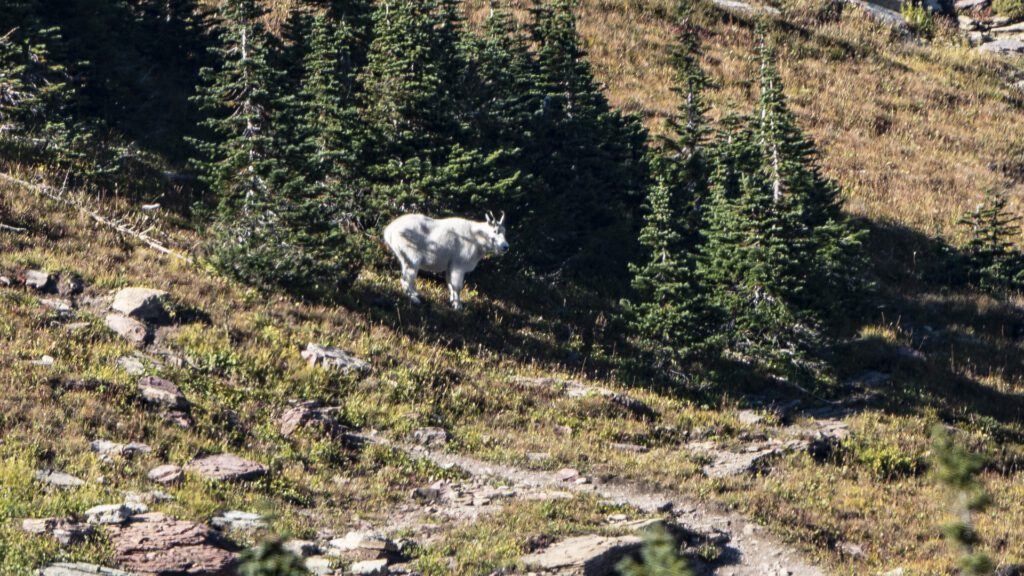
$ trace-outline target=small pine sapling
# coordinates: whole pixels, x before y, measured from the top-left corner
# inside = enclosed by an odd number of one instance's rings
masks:
[[[955,521],[943,526],[943,532],[948,540],[959,548],[963,555],[959,563],[964,574],[970,576],[986,576],[992,574],[995,565],[990,557],[976,549],[981,541],[973,525],[972,516],[985,510],[991,503],[991,498],[978,478],[985,465],[984,457],[971,451],[955,442],[949,432],[941,425],[936,425],[932,432],[934,447],[934,467],[936,476],[940,483],[953,493],[953,512],[958,517]]]

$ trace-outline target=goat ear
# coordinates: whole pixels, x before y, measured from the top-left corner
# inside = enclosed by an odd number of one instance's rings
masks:
[[[504,225],[505,219],[506,216],[504,211],[502,211],[501,214],[501,216],[498,222],[499,227],[500,226]]]

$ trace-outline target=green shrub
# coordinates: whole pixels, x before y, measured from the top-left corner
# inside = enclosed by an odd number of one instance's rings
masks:
[[[621,561],[615,568],[624,576],[693,576],[688,563],[679,553],[678,544],[670,532],[661,525],[655,525],[644,534],[644,546],[640,552],[640,562],[628,557]]]
[[[927,9],[922,1],[911,0],[902,2],[900,11],[905,21],[912,32],[921,37],[929,39],[933,38],[936,30],[935,14]]]
[[[992,5],[995,12],[999,15],[1014,19],[1024,18],[1024,0],[994,0]]]

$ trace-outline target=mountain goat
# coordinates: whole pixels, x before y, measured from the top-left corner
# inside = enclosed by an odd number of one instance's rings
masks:
[[[414,304],[420,304],[420,297],[415,286],[417,274],[421,270],[436,273],[445,273],[451,306],[458,311],[461,307],[460,294],[463,287],[466,274],[472,271],[487,252],[503,254],[508,251],[509,245],[505,238],[504,213],[497,220],[488,212],[485,223],[459,218],[433,219],[421,214],[409,214],[398,217],[385,228],[383,234],[384,242],[396,256],[402,268],[402,284],[405,292]]]

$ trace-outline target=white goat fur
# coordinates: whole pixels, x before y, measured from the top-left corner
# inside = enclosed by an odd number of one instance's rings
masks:
[[[420,270],[446,275],[450,303],[457,311],[461,306],[460,295],[467,274],[474,269],[487,252],[502,254],[508,250],[508,244],[505,238],[504,213],[499,221],[489,214],[485,223],[458,218],[433,219],[421,214],[407,214],[397,218],[384,229],[383,236],[384,241],[398,259],[402,269],[402,284],[405,292],[416,305],[421,301],[415,285],[417,275]]]

